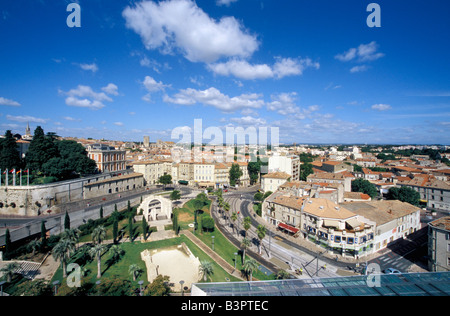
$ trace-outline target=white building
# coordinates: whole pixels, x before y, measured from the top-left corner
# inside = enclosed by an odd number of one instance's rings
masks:
[[[291,177],[292,176],[284,172],[272,172],[262,176],[261,181],[261,189],[265,192],[273,192],[277,191],[279,187],[287,182]]]
[[[276,154],[268,158],[268,169],[269,173],[276,172],[283,172],[291,176],[291,181],[296,181],[300,180],[300,161],[299,157],[295,156],[289,156]]]

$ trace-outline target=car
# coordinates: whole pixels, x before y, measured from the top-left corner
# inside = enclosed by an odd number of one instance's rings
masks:
[[[385,272],[383,273],[388,274],[400,274],[402,273],[398,270],[393,268],[389,268],[383,271]]]

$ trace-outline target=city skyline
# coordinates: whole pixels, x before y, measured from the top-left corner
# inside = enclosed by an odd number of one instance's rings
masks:
[[[420,1],[376,1],[381,7],[381,27],[369,27],[366,20],[369,15],[366,2],[307,1],[181,0],[153,1],[63,1],[58,3],[43,0],[30,3],[22,0],[6,2],[0,6],[1,71],[0,78],[0,133],[10,130],[23,135],[28,122],[32,131],[39,125],[47,132],[56,132],[59,136],[130,141],[141,141],[148,135],[153,142],[159,139],[178,142],[170,137],[175,128],[194,129],[194,121],[202,118],[203,128],[216,127],[225,131],[226,127],[279,128],[280,144],[450,144],[450,63],[448,59],[450,21],[445,17],[450,5],[441,1],[428,1],[425,7]],[[81,10],[81,27],[69,27],[67,5],[77,2]]]

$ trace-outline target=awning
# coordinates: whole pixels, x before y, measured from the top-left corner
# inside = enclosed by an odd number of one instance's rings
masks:
[[[295,234],[296,233],[300,230],[296,228],[289,225],[283,223],[279,223],[278,226],[279,227],[288,231]]]
[[[339,221],[335,220],[327,220],[325,219],[322,226],[328,227],[332,227],[339,228]]]
[[[346,221],[346,222],[349,226],[353,228],[353,229],[358,227],[362,225],[362,223],[355,218],[352,218]]]

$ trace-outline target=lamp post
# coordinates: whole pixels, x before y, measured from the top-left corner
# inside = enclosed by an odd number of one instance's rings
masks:
[[[52,283],[54,286],[54,294],[56,297],[57,293],[57,286],[60,282],[61,281],[57,280]]]
[[[234,267],[236,271],[236,264],[237,258],[236,258],[238,253],[236,251],[234,254]]]
[[[145,282],[141,280],[138,282],[140,291],[140,296],[142,296],[142,284]]]
[[[181,288],[181,295],[184,296],[184,292],[183,285],[185,282],[182,280],[179,281]]]

